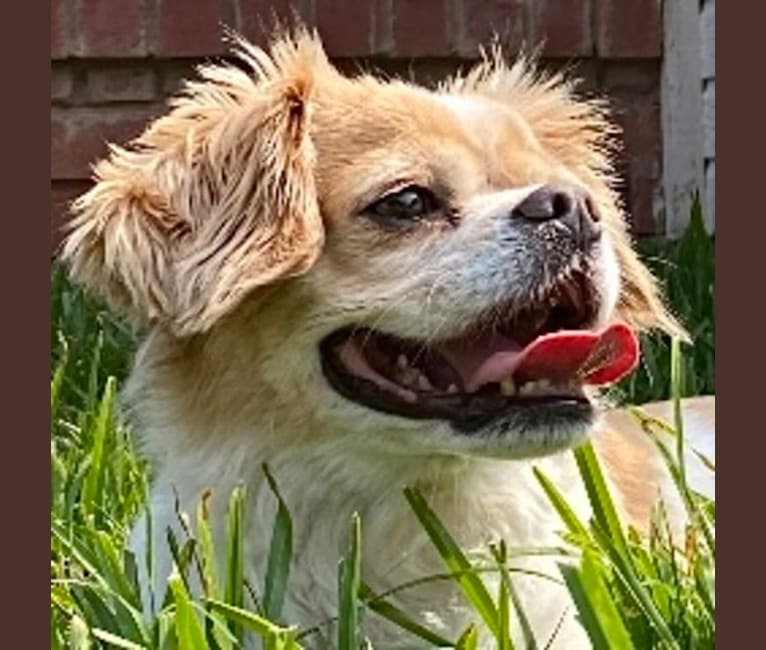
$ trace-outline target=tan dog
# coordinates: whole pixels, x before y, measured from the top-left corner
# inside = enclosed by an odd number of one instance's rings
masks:
[[[345,546],[349,516],[356,510],[363,516],[364,578],[377,591],[444,569],[400,492],[406,484],[418,486],[465,549],[479,551],[501,536],[513,547],[556,544],[562,527],[531,472],[538,464],[583,514],[589,506],[568,450],[594,429],[597,418],[596,387],[620,378],[636,361],[635,339],[630,328],[679,329],[659,300],[653,279],[631,249],[613,189],[609,150],[614,131],[600,103],[576,99],[567,81],[539,76],[523,61],[509,68],[498,53],[435,91],[370,76],[344,77],[330,65],[316,37],[301,32],[278,38],[268,53],[240,41],[238,55],[249,71],[233,66],[207,67],[170,109],[127,148],[117,148],[96,169],[96,185],[75,204],[76,215],[63,252],[75,279],[95,289],[117,310],[149,329],[125,391],[125,403],[156,473],[151,503],[158,558],[155,589],[161,593],[171,562],[164,548],[165,527],[177,527],[174,491],[187,512],[194,512],[201,493],[211,487],[217,525],[230,490],[242,479],[249,489],[247,573],[260,586],[275,506],[260,469],[268,462],[294,518],[296,550],[283,618],[308,627],[335,615],[337,561]],[[527,575],[516,586],[542,644],[567,610],[555,648],[588,648],[563,586]],[[396,604],[444,634],[456,636],[472,617],[453,585],[435,583],[397,595]],[[405,633],[370,614],[366,630],[377,648],[412,648],[418,644]],[[655,497],[653,465],[640,466],[647,490],[630,489],[630,514]],[[632,452],[617,445],[608,456],[617,477]],[[556,575],[556,565],[538,557],[523,565]],[[332,646],[332,632],[312,637],[318,648]],[[140,554],[146,543],[139,523],[133,543]]]

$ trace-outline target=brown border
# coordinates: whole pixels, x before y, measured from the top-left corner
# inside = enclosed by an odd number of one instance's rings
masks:
[[[717,57],[717,104],[716,127],[717,189],[716,294],[717,354],[716,365],[718,451],[716,498],[723,503],[721,569],[717,577],[717,645],[722,648],[753,648],[763,644],[763,607],[764,598],[762,557],[764,475],[763,465],[766,454],[764,431],[764,386],[761,345],[752,343],[762,341],[766,311],[763,304],[764,246],[766,239],[766,215],[758,206],[758,198],[766,186],[763,157],[763,107],[766,96],[762,82],[754,80],[762,66],[764,37],[761,30],[766,9],[761,3],[750,3],[746,12],[739,3],[718,2],[716,19]],[[734,325],[721,327],[728,320]]]
[[[44,2],[7,3],[0,41],[0,59],[3,63],[2,94],[2,152],[0,166],[2,177],[3,250],[0,259],[2,310],[0,337],[2,344],[2,426],[5,448],[1,455],[0,488],[2,495],[1,551],[4,584],[2,620],[19,624],[4,626],[2,647],[39,648],[50,647],[47,607],[43,600],[49,578],[49,545],[47,531],[50,520],[49,430],[50,423],[48,391],[50,374],[49,247],[50,212],[49,167],[49,42],[48,38],[49,10]]]

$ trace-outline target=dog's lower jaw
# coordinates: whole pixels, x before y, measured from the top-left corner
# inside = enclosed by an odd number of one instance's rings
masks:
[[[179,531],[176,503],[193,523],[199,497],[206,490],[212,490],[211,511],[215,535],[224,535],[226,501],[231,490],[240,480],[247,486],[246,537],[248,578],[258,587],[262,585],[276,502],[264,481],[260,463],[267,461],[293,517],[295,550],[283,614],[284,620],[307,629],[335,616],[337,597],[337,563],[347,547],[348,523],[353,512],[361,514],[365,581],[378,593],[418,578],[444,572],[445,568],[401,492],[405,485],[416,485],[463,548],[470,552],[486,552],[488,543],[503,538],[510,548],[560,545],[562,525],[531,472],[535,464],[559,487],[578,511],[587,517],[588,506],[570,453],[561,454],[536,461],[505,461],[457,457],[409,458],[354,451],[326,443],[279,454],[243,457],[241,445],[217,449],[213,463],[211,456],[174,458],[172,464],[160,467],[151,501],[155,557],[155,595],[160,597],[172,565],[165,543],[167,526]],[[543,578],[514,573],[514,584],[539,643],[546,643],[563,614],[564,622],[552,649],[590,648],[564,586]],[[456,638],[471,621],[479,623],[452,582],[438,582],[400,592],[391,602],[447,638]],[[377,648],[418,648],[417,639],[369,611],[365,617],[365,631]],[[561,580],[556,559],[538,557],[512,561],[515,568],[539,571]],[[140,521],[135,527],[132,542],[141,570],[146,544],[146,525]],[[307,647],[325,648],[334,647],[332,627],[304,640]],[[484,574],[492,593],[497,593],[495,576]],[[494,647],[488,637],[482,647]]]

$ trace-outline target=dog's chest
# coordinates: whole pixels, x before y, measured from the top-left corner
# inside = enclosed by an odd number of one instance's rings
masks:
[[[294,530],[293,555],[282,619],[306,629],[319,627],[319,633],[304,639],[309,647],[325,648],[334,647],[333,617],[337,616],[338,561],[348,550],[350,517],[357,511],[362,521],[363,579],[377,594],[396,590],[389,600],[412,618],[447,638],[456,639],[469,623],[479,621],[452,579],[427,579],[449,571],[401,492],[405,485],[416,485],[443,524],[471,560],[486,563],[489,542],[506,541],[515,591],[542,648],[564,614],[565,622],[559,635],[567,642],[550,648],[589,648],[573,618],[574,612],[561,579],[555,557],[517,555],[525,549],[560,545],[563,526],[534,477],[531,462],[471,461],[456,470],[421,467],[414,474],[411,467],[356,467],[351,460],[292,456],[288,460],[270,459],[270,466],[291,513]],[[151,504],[156,530],[175,525],[174,490],[179,494],[182,508],[194,513],[200,492],[212,487],[214,493],[224,494],[243,478],[250,488],[247,504],[247,567],[251,583],[263,586],[277,501],[262,479],[261,462],[251,462],[219,465],[215,473],[177,472],[182,463],[174,463],[175,473],[159,478]],[[570,454],[534,461],[552,482],[560,488],[578,514],[588,517],[587,501]],[[364,628],[377,648],[419,648],[417,639],[368,610]],[[493,598],[498,593],[497,573],[481,573]],[[225,531],[224,507],[214,510],[218,531]],[[555,579],[549,580],[526,572],[543,573]],[[420,585],[400,588],[418,580]],[[162,568],[155,576],[162,580]]]
[[[480,623],[455,582],[442,576],[449,571],[395,483],[378,486],[370,475],[356,491],[333,489],[330,481],[308,494],[298,495],[294,487],[288,488],[284,499],[300,505],[293,512],[296,552],[292,565],[285,617],[310,628],[331,619],[337,614],[338,560],[347,548],[350,515],[356,511],[362,516],[363,580],[377,593],[395,591],[388,600],[418,622],[449,639],[456,639],[472,621]],[[588,647],[581,631],[572,618],[574,613],[565,588],[555,581],[561,579],[557,563],[561,558],[521,555],[523,549],[560,546],[562,525],[534,477],[531,464],[488,461],[470,469],[481,470],[442,476],[440,482],[421,485],[422,494],[472,562],[491,564],[487,544],[504,539],[508,547],[514,588],[538,640],[543,647],[563,616],[562,632],[569,642],[549,647],[573,648]],[[586,516],[587,500],[579,486],[574,465],[564,456],[538,463],[550,479],[566,494],[572,506]],[[376,648],[419,648],[417,639],[368,610],[365,627]],[[328,625],[314,636],[315,647],[333,647],[333,625]],[[498,573],[488,572],[480,574],[494,598],[498,592]],[[265,547],[253,556],[254,572],[262,574],[267,551]],[[272,521],[265,494],[254,521]],[[549,575],[553,580],[540,577],[534,573]]]

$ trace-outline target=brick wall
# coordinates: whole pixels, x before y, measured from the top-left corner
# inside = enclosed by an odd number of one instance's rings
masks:
[[[341,67],[352,69],[360,58],[383,70],[412,75],[419,81],[432,82],[475,59],[478,47],[495,31],[513,48],[545,41],[542,53],[545,65],[573,67],[584,80],[583,90],[607,93],[625,130],[625,151],[620,161],[626,180],[623,190],[636,234],[659,232],[655,217],[660,181],[661,140],[659,83],[662,45],[659,0],[316,0],[255,2],[251,0],[51,0],[51,32],[52,86],[51,140],[52,230],[55,241],[69,200],[88,186],[89,165],[106,152],[106,141],[123,142],[137,134],[146,121],[163,110],[163,103],[198,61],[226,53],[220,38],[220,24],[230,25],[256,43],[263,43],[272,16],[289,17],[291,3],[306,23],[318,26],[329,53]]]

